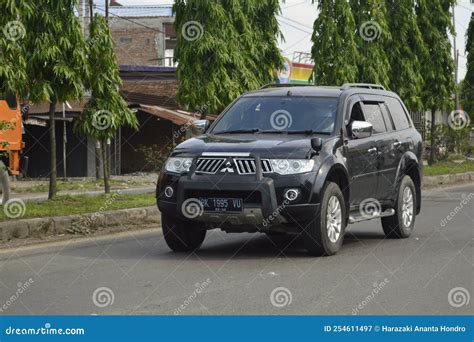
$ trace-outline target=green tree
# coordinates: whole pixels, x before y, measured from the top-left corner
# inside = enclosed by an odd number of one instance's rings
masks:
[[[95,138],[101,142],[102,152],[104,183],[104,188],[106,193],[110,193],[110,184],[109,163],[107,151],[107,142],[114,138],[117,131],[122,125],[126,124],[134,128],[138,128],[138,123],[134,112],[128,108],[128,105],[119,92],[120,87],[122,83],[119,72],[119,68],[114,49],[112,36],[105,17],[96,14],[90,26],[90,34],[87,42],[89,47],[88,64],[90,71],[89,76],[86,81],[86,86],[91,92],[91,98],[85,107],[81,115],[75,122],[75,131]]]
[[[355,22],[350,5],[347,1],[333,0],[318,1],[318,6],[319,14],[314,23],[313,28],[312,40],[313,44],[311,52],[314,61],[313,78],[318,85],[339,85],[356,82],[358,78],[358,73],[359,53],[357,49],[355,32],[357,31]]]
[[[462,83],[461,92],[461,103],[464,110],[474,119],[473,114],[474,116],[474,13],[472,13],[468,29],[466,33],[466,49],[465,49],[467,56],[467,72],[464,79]]]
[[[356,41],[360,55],[358,67],[358,82],[375,83],[380,84],[386,87],[390,84],[389,80],[390,66],[386,49],[387,43],[391,37],[388,24],[386,19],[387,15],[386,5],[384,1],[376,0],[350,0],[351,7],[354,15],[357,31]]]
[[[41,102],[49,102],[50,167],[49,198],[53,198],[56,194],[57,165],[56,158],[55,118],[56,104],[62,102],[81,98],[83,91],[83,80],[86,76],[87,72],[86,44],[77,18],[74,13],[75,0],[41,0],[41,6],[35,9],[34,15],[30,16],[26,22],[27,37],[26,41],[27,61],[27,69],[29,84],[30,100],[36,103]]]
[[[210,1],[192,0],[176,0],[173,9],[175,16],[175,26],[178,33],[175,57],[178,63],[177,74],[180,83],[178,91],[178,102],[187,107],[193,109],[206,107],[207,111],[203,111],[201,117],[204,118],[207,112],[219,112],[238,96],[251,89],[255,89],[272,80],[271,70],[282,67],[282,59],[277,48],[277,38],[280,33],[275,17],[280,11],[278,0],[251,0],[245,1],[223,0]]]
[[[25,19],[31,15],[32,9],[30,2],[23,0],[1,0],[0,3],[0,88],[0,94],[12,94],[25,95],[27,87],[26,59],[25,54],[24,42],[27,32],[25,26]]]
[[[432,116],[430,131],[433,137],[436,131],[435,114],[436,110],[447,110],[451,108],[453,104],[452,97],[455,85],[454,82],[454,65],[451,52],[452,50],[448,32],[453,33],[450,10],[456,0],[418,0],[416,10],[419,28],[426,46],[427,52],[421,61],[421,69],[424,80],[422,91],[422,96],[423,108],[431,110]],[[431,138],[431,146],[429,160],[429,166],[434,163],[435,140]]]
[[[392,33],[386,49],[391,69],[390,74],[389,87],[403,99],[407,107],[411,110],[416,111],[422,109],[421,93],[423,82],[421,71],[420,56],[426,55],[426,50],[422,36],[417,24],[414,0],[386,0],[387,6],[390,9],[387,18],[389,30]]]

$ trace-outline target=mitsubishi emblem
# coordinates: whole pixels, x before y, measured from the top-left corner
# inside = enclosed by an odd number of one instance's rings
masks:
[[[226,172],[230,173],[234,173],[234,169],[232,164],[231,161],[227,160],[225,164],[220,170],[221,173],[225,173]]]

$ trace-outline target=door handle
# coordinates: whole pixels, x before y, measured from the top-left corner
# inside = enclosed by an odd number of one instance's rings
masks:
[[[373,148],[368,149],[368,152],[371,154],[373,154],[377,152],[377,148],[375,147],[371,147]]]
[[[401,146],[401,142],[400,141],[396,141],[393,143],[393,147],[395,148],[399,148]]]

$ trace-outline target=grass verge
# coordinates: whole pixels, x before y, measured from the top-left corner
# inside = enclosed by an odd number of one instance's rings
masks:
[[[440,162],[430,166],[424,166],[424,176],[432,176],[445,174],[464,173],[462,172],[474,171],[474,162],[465,162],[461,163],[449,162]]]
[[[154,205],[156,202],[154,193],[140,194],[118,194],[113,192],[109,195],[89,196],[85,195],[69,196],[58,196],[52,200],[37,202],[25,202],[24,215],[15,219],[26,218],[31,218],[63,216],[87,213],[91,213],[101,210],[113,210],[117,209],[141,207]],[[11,207],[2,207],[3,210],[0,210],[0,222],[11,219],[6,214],[9,210],[15,210]]]

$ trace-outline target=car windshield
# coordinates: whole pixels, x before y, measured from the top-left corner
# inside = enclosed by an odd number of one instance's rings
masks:
[[[338,98],[318,97],[285,96],[279,97],[271,96],[273,97],[244,97],[238,100],[224,115],[216,124],[211,132],[212,134],[237,133],[314,133],[329,134],[333,132],[335,123],[338,102]]]

